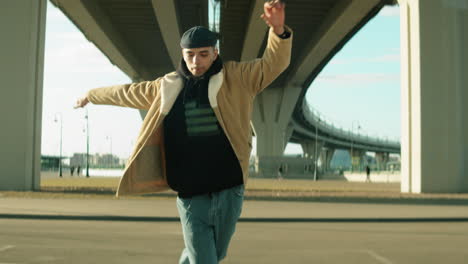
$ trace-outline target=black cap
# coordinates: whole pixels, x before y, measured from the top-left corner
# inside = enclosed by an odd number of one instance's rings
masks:
[[[195,48],[215,46],[218,38],[218,34],[209,30],[209,29],[201,26],[193,27],[185,32],[182,37],[180,43],[181,48]]]

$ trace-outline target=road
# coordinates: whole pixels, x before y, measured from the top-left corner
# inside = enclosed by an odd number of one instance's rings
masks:
[[[291,202],[246,201],[243,214],[226,260],[221,263],[333,263],[386,264],[407,263],[416,264],[445,263],[449,264],[468,263],[468,206],[415,205]],[[182,237],[173,199],[149,200],[64,199],[42,199],[0,198],[0,264],[57,263],[176,263],[183,245]]]
[[[443,223],[314,223],[260,223],[240,222],[227,258],[223,263],[333,263],[379,264],[408,263],[414,264],[467,263],[468,255],[468,223]],[[175,222],[84,221],[42,220],[5,220],[0,220],[0,263],[142,263],[176,263],[183,244],[179,223]]]

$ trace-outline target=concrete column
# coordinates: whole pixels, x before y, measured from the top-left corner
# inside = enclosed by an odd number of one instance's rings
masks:
[[[375,153],[375,157],[377,164],[377,168],[380,170],[385,170],[388,162],[389,160],[389,153],[377,152]]]
[[[321,143],[320,140],[317,145],[317,149],[316,149],[315,145],[316,147],[315,141],[303,141],[305,142],[301,142],[301,146],[304,153],[304,157],[307,158],[314,159],[315,157],[315,151],[317,150],[317,156],[320,156],[320,154],[324,145],[322,141]]]
[[[331,161],[333,157],[335,150],[336,149],[330,148],[323,148],[322,152],[321,153],[321,161],[322,169],[323,171],[327,171],[330,170]]]
[[[285,148],[293,132],[293,128],[289,122],[300,91],[300,87],[293,87],[289,86],[284,88],[278,87],[271,87],[266,89],[256,97],[254,104],[253,115],[252,121],[255,129],[257,144],[257,156],[282,156]]]
[[[431,193],[444,192],[449,193],[468,192],[468,172],[465,164],[468,164],[468,141],[466,137],[468,129],[468,78],[466,72],[468,68],[468,53],[466,49],[468,45],[468,0],[449,1],[445,0],[400,0],[401,24],[401,79],[402,131],[401,145],[402,161],[402,174],[401,191],[415,193]]]
[[[317,164],[317,171],[319,170],[318,165],[319,163],[323,164],[325,162],[321,161],[324,144],[323,142],[319,141],[318,140],[317,145],[315,141],[304,141],[300,143],[304,153],[304,157],[311,160],[310,168],[308,171],[313,172],[315,171],[315,167]]]
[[[307,141],[303,141],[305,142],[301,142],[301,147],[303,151],[304,155],[305,158],[309,158],[313,159],[314,154],[315,144],[313,142]]]
[[[352,154],[350,149],[349,153],[350,151],[351,161],[351,166],[352,170],[360,170],[364,161],[365,151],[353,149]]]
[[[2,102],[0,106],[0,122],[3,126],[0,130],[0,190],[36,190],[40,188],[40,166],[42,95],[45,34],[46,6],[47,0],[2,0],[0,4],[0,30],[2,37],[0,43],[0,79],[2,83]]]

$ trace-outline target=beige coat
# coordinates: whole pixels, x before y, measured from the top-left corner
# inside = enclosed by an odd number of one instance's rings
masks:
[[[129,159],[117,191],[117,195],[158,192],[169,188],[166,180],[163,126],[163,120],[170,110],[183,86],[183,79],[173,72],[153,81],[99,88],[90,90],[87,95],[89,101],[95,104],[107,104],[147,110],[135,148]],[[209,101],[220,124],[230,142],[242,168],[244,183],[247,182],[250,155],[252,147],[252,133],[250,124],[254,97],[272,82],[289,65],[291,52],[292,36],[287,39],[281,39],[270,29],[267,46],[262,58],[246,62],[225,62],[222,71],[212,76],[209,81],[208,90]]]

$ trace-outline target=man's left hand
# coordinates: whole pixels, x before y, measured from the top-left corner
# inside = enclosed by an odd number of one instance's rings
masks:
[[[278,35],[280,35],[284,32],[285,10],[285,3],[279,0],[277,0],[273,1],[265,2],[264,7],[264,12],[261,16],[261,17],[269,27],[273,28],[274,32]]]

